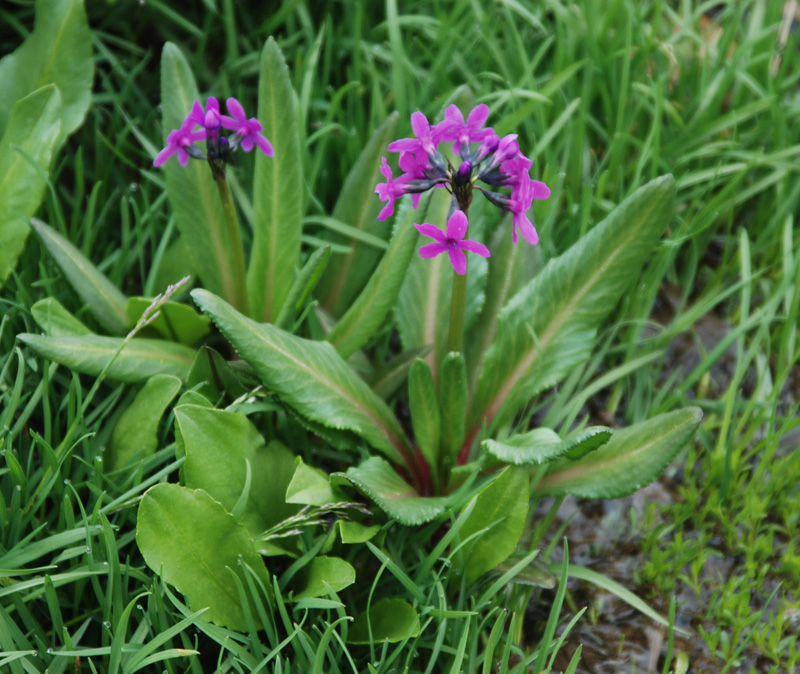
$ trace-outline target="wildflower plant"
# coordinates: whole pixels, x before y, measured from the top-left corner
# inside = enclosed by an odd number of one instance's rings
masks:
[[[397,114],[378,128],[349,175],[331,215],[306,219],[337,229],[312,233],[342,247],[302,248],[304,197],[296,99],[280,49],[270,39],[262,51],[258,114],[250,118],[237,99],[201,101],[189,65],[174,45],[166,45],[162,58],[163,147],[152,162],[165,177],[170,207],[198,286],[191,294],[202,315],[184,304],[164,303],[157,335],[121,341],[151,301],[126,297],[68,242],[40,222],[35,229],[112,338],[94,334],[53,300],[33,312],[46,334],[19,337],[38,353],[79,371],[144,384],[123,416],[107,462],[112,476],[123,475],[155,451],[155,428],[172,408],[180,484],[155,484],[140,500],[137,539],[148,565],[187,595],[193,606],[210,606],[209,619],[240,630],[249,623],[238,595],[255,584],[268,599],[274,569],[285,569],[296,597],[311,598],[355,583],[356,568],[344,559],[343,546],[366,543],[375,535],[384,516],[404,526],[455,524],[442,542],[467,586],[514,554],[528,519],[530,497],[567,493],[611,499],[651,482],[689,439],[701,420],[698,409],[678,410],[624,430],[588,425],[559,429],[534,427],[524,409],[591,356],[596,334],[662,237],[674,209],[675,184],[669,175],[640,187],[576,244],[541,267],[528,254],[539,241],[531,210],[534,203],[551,197],[549,187],[531,177],[532,164],[514,134],[501,137],[488,127],[488,106],[450,104],[434,126],[420,111],[411,116],[412,137],[397,139]],[[252,204],[234,202],[227,168],[238,151],[255,152]],[[235,352],[235,363],[201,342],[211,320]],[[238,411],[244,401],[260,403],[271,415],[267,424]],[[252,245],[245,252],[239,214],[252,224]],[[385,156],[387,151],[399,154],[397,178]],[[325,445],[327,473],[318,462],[319,444]],[[410,631],[418,622],[413,608],[406,603]],[[309,567],[294,580],[297,556]],[[305,526],[283,525],[311,512]],[[484,208],[499,226],[491,237]],[[323,530],[332,517],[341,521],[336,530]],[[370,513],[351,505],[357,499],[365,501]],[[475,205],[475,191],[481,192],[487,204]]]

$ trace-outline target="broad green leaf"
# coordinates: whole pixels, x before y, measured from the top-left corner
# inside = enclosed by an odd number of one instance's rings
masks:
[[[352,644],[368,644],[373,643],[378,645],[384,642],[395,643],[400,642],[409,637],[413,638],[419,634],[420,628],[418,615],[415,609],[404,599],[395,597],[382,599],[371,606],[370,610],[356,618],[349,631],[347,641]]]
[[[179,234],[176,239],[169,244],[160,259],[160,263],[157,269],[151,271],[147,286],[153,292],[158,292],[177,282],[187,276],[191,277],[187,289],[194,285],[198,275],[193,263],[193,255],[190,241]]]
[[[424,259],[414,253],[395,308],[395,319],[404,349],[425,346],[433,347],[426,358],[438,387],[441,364],[448,351],[448,330],[453,278],[453,269],[446,254],[432,259]],[[473,324],[483,302],[483,289],[486,273],[486,259],[470,254],[468,261],[467,304],[465,322],[465,342],[470,342],[469,326]],[[452,198],[443,190],[434,190],[424,220],[442,229],[446,228]],[[483,220],[481,216],[483,205],[480,201],[475,201],[470,211],[469,238],[480,240]]]
[[[75,246],[53,229],[40,220],[33,218],[31,224],[45,246],[56,261],[67,279],[101,325],[115,336],[128,333],[129,327],[125,310],[126,299],[119,289],[88,260]]]
[[[322,506],[344,500],[334,491],[331,485],[329,476],[320,469],[307,465],[303,462],[301,457],[296,457],[296,469],[286,490],[286,502],[293,504]]]
[[[434,381],[438,384],[440,363],[446,353],[447,329],[449,322],[450,300],[452,292],[452,268],[445,254],[432,259],[424,259],[415,254],[411,262],[395,308],[395,319],[404,349],[425,346],[433,347],[426,358],[434,377]],[[451,203],[450,196],[443,190],[434,190],[428,209],[426,221],[444,229]]]
[[[248,629],[232,573],[240,577],[243,586],[247,587],[245,564],[253,570],[265,586],[269,586],[269,576],[262,558],[256,551],[255,544],[245,528],[219,503],[202,490],[192,490],[177,485],[161,483],[152,487],[145,493],[139,506],[136,537],[138,545],[149,567],[186,596],[193,611],[209,607],[203,617],[218,625],[241,631]]]
[[[297,507],[286,503],[285,494],[295,469],[294,455],[277,440],[265,447],[265,440],[244,414],[191,405],[175,407],[176,422],[179,427],[186,459],[183,468],[183,478],[187,487],[194,489],[202,489],[232,513],[245,488],[248,461],[251,473],[250,489],[243,511],[238,519],[254,537],[297,512]]]
[[[506,560],[515,550],[523,531],[528,511],[529,489],[527,473],[525,469],[511,466],[505,469],[500,475],[473,497],[474,505],[471,510],[464,509],[469,513],[458,534],[462,541],[475,534],[479,535],[465,545],[466,566],[464,572],[466,584],[471,584],[482,575]]]
[[[328,596],[329,590],[338,592],[353,584],[356,576],[353,566],[341,558],[320,556],[312,559],[310,563],[300,572],[297,585],[302,588],[293,595],[293,600],[297,601],[304,598]]]
[[[92,331],[65,309],[57,299],[51,297],[36,302],[31,308],[31,314],[36,322],[46,335],[55,337],[89,335]]]
[[[611,430],[605,427],[594,426],[571,433],[563,440],[550,428],[540,428],[500,441],[488,439],[481,444],[486,450],[501,461],[517,465],[539,465],[550,462],[562,456],[577,458],[596,449],[608,441],[612,434]]]
[[[203,346],[198,351],[188,376],[187,383],[187,388],[193,389],[204,396],[209,400],[216,401],[225,394],[231,402],[245,394],[246,390],[228,362],[215,350],[207,346]]]
[[[46,185],[46,178],[61,131],[61,106],[59,90],[50,84],[17,102],[12,109],[5,132],[0,139],[0,286],[5,282],[22,250],[29,231],[28,219],[36,212],[42,199]]]
[[[313,422],[336,429],[352,431],[398,463],[410,463],[410,450],[402,429],[389,407],[357,376],[328,343],[315,342],[296,337],[268,324],[259,324],[245,317],[219,298],[204,290],[195,290],[191,294],[202,310],[210,316],[241,356],[251,364],[266,386],[275,391],[282,401]]]
[[[380,525],[366,526],[357,522],[342,520],[337,520],[336,524],[338,527],[342,543],[347,544],[360,544],[372,539],[380,529]]]
[[[422,358],[430,352],[431,347],[423,346],[410,349],[401,353],[369,373],[367,380],[374,392],[384,400],[388,400],[402,385],[406,381],[411,367],[417,358]]]
[[[165,341],[135,338],[122,348],[124,339],[94,335],[70,337],[52,337],[23,333],[17,337],[40,356],[64,365],[70,369],[80,373],[98,376],[110,362],[106,375],[109,379],[127,382],[142,382],[157,374],[170,374],[184,381],[195,356],[195,351],[185,346]]]
[[[442,363],[440,393],[441,421],[441,448],[443,455],[452,459],[457,455],[464,441],[465,431],[465,416],[467,411],[468,395],[465,364],[463,354],[456,352],[452,352],[447,355]]]
[[[162,337],[189,346],[193,345],[210,332],[209,319],[205,316],[198,314],[195,309],[187,305],[174,302],[166,302],[160,306],[158,316],[147,325],[147,329],[154,330]],[[126,314],[129,325],[135,325],[144,312],[152,303],[151,299],[140,297],[132,297],[127,299],[126,308]]]
[[[10,110],[15,102],[43,86],[53,84],[57,86],[62,96],[60,114],[62,132],[61,143],[82,124],[90,104],[94,65],[92,54],[92,38],[82,0],[37,0],[35,7],[35,17],[34,28],[20,47],[0,61],[0,136],[10,118]]]
[[[273,322],[278,317],[293,284],[300,256],[302,228],[303,194],[303,181],[301,151],[299,139],[296,96],[291,84],[289,72],[280,49],[271,36],[262,50],[260,66],[258,118],[263,126],[263,133],[273,145],[275,156],[270,158],[256,151],[254,186],[254,237],[247,279],[252,317],[259,321]]]
[[[411,367],[409,374],[409,383],[408,390],[411,419],[417,446],[433,472],[438,466],[441,423],[441,416],[437,394],[430,369],[427,363],[421,359],[417,359]]]
[[[565,458],[554,463],[547,477],[539,484],[537,491],[548,494],[561,494],[568,493],[587,498],[616,498],[630,494],[655,480],[674,457],[689,441],[701,423],[702,411],[695,407],[691,407],[664,414],[625,429],[614,431],[609,441],[601,447],[576,461]]]
[[[326,267],[331,254],[331,246],[323,246],[310,255],[307,261],[295,279],[282,308],[275,322],[276,326],[283,329],[290,329],[297,313],[303,308],[320,279]]]
[[[234,268],[234,248],[227,230],[221,199],[207,162],[190,159],[187,167],[182,167],[174,156],[161,168],[165,172],[168,195],[177,226],[183,240],[190,243],[186,248],[191,260],[191,265],[197,272],[205,287],[223,297],[240,308],[247,307],[247,298],[243,295],[245,288],[239,279],[243,278],[244,270]],[[178,128],[191,110],[194,101],[200,98],[190,66],[176,45],[168,42],[164,45],[161,63],[162,130],[164,142],[171,131]]]
[[[112,471],[125,466],[133,460],[140,460],[154,453],[158,445],[157,430],[166,409],[182,387],[181,380],[171,375],[154,375],[145,384],[119,419],[112,434],[110,446],[105,461],[105,471]]]
[[[392,113],[373,134],[346,179],[333,212],[333,218],[364,232],[385,240],[390,232],[391,221],[378,221],[377,217],[383,205],[374,192],[375,186],[384,179],[380,171],[382,155],[388,154],[386,148],[396,135],[398,113]],[[323,278],[321,300],[322,305],[328,313],[338,317],[348,308],[354,298],[364,287],[372,271],[380,258],[380,251],[357,240],[335,237],[334,243],[346,244],[352,248],[352,253],[334,256]]]
[[[374,333],[382,324],[396,302],[419,237],[418,231],[413,226],[412,219],[423,220],[430,199],[426,197],[423,201],[419,214],[413,216],[409,201],[400,209],[392,242],[361,293],[331,331],[326,338],[336,349],[343,358],[347,358],[367,343]]]
[[[372,500],[391,517],[408,526],[414,526],[428,522],[436,518],[444,511],[446,499],[442,497],[423,497],[397,473],[391,465],[381,457],[371,457],[358,466],[349,468],[346,473],[338,473],[333,476],[347,481]]]
[[[508,220],[511,216],[506,216],[506,221],[496,230],[490,246],[491,256],[488,261],[488,269],[484,303],[479,316],[464,342],[469,373],[470,390],[473,390],[482,366],[483,358],[496,338],[499,313],[506,303],[536,275],[541,267],[541,254],[539,246],[530,246],[523,241],[513,246]]]
[[[508,419],[537,392],[555,384],[576,366],[587,358],[594,344],[597,328],[608,315],[635,278],[631,270],[641,269],[657,244],[673,212],[676,186],[671,175],[652,181],[632,194],[605,219],[565,253],[550,262],[523,290],[516,294],[500,314],[495,341],[485,357],[476,392],[472,433],[485,421],[491,428]]]

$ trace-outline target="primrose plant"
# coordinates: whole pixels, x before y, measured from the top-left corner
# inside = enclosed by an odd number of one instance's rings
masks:
[[[295,92],[280,50],[271,38],[261,53],[257,116],[249,118],[236,98],[227,98],[225,115],[214,97],[201,101],[189,64],[174,45],[166,45],[162,57],[162,121],[166,143],[152,162],[163,177],[179,237],[161,259],[190,266],[197,286],[191,295],[202,315],[186,304],[166,302],[147,333],[125,338],[151,300],[124,296],[78,250],[42,223],[35,228],[108,336],[96,334],[51,299],[33,311],[45,334],[20,336],[36,352],[80,372],[141,384],[116,426],[105,465],[111,479],[132,479],[157,448],[157,429],[171,407],[180,484],[157,484],[145,493],[139,507],[137,540],[148,564],[218,623],[242,630],[249,621],[243,588],[257,589],[269,603],[278,589],[300,599],[339,591],[355,581],[355,568],[342,547],[369,541],[386,518],[406,527],[434,522],[449,530],[440,544],[468,585],[505,562],[517,550],[533,501],[546,494],[612,498],[627,494],[655,479],[692,436],[702,417],[696,408],[673,411],[622,430],[563,421],[571,416],[554,414],[556,428],[536,427],[526,409],[590,358],[597,334],[660,242],[674,210],[675,181],[668,175],[642,185],[571,247],[542,266],[531,207],[538,201],[553,220],[558,203],[544,183],[530,177],[533,166],[514,134],[501,137],[486,125],[490,110],[466,89],[458,89],[435,125],[419,111],[411,116],[412,137],[398,139],[398,116],[393,114],[376,130],[345,180],[332,213],[303,215],[307,205]],[[239,151],[255,153],[252,196],[232,188],[228,167]],[[212,321],[232,347],[231,360],[202,342]],[[269,420],[240,412],[244,400],[269,413]],[[239,216],[251,226],[249,251],[243,245]],[[418,622],[413,608],[407,605],[410,631]],[[386,157],[387,150],[398,155],[397,168]],[[336,518],[333,532],[323,525]]]
[[[575,245],[533,275],[518,236],[535,245],[539,237],[528,215],[533,201],[550,196],[546,184],[530,179],[531,161],[521,153],[516,136],[500,138],[484,125],[489,112],[485,104],[475,107],[465,120],[458,106],[449,106],[442,121],[432,126],[421,112],[411,116],[415,137],[390,142],[387,149],[400,153],[397,179],[384,156],[376,168],[384,178],[374,189],[383,205],[378,222],[394,216],[396,202],[405,195],[426,215],[417,219],[410,208],[400,208],[389,248],[358,295],[342,310],[324,318],[329,330],[322,341],[304,339],[267,324],[256,324],[207,291],[194,290],[193,297],[264,383],[311,430],[342,450],[362,446],[376,452],[370,459],[329,476],[332,487],[352,486],[400,523],[411,526],[446,517],[447,510],[464,506],[458,531],[461,541],[475,535],[460,552],[466,581],[472,582],[514,553],[526,523],[531,495],[564,494],[610,498],[627,494],[655,479],[696,430],[702,414],[695,408],[668,413],[624,430],[582,425],[572,429],[530,428],[521,413],[533,397],[558,383],[590,356],[597,329],[633,281],[630,269],[641,267],[656,246],[673,212],[675,187],[670,175],[642,186]],[[475,189],[511,216],[511,237],[498,230],[490,246],[465,236],[472,227],[469,211]],[[391,311],[404,350],[388,362],[369,365],[369,350],[364,351]],[[475,284],[468,281],[466,252],[488,259],[488,268]],[[402,424],[393,411],[397,399],[407,400],[411,424]],[[419,234],[434,239],[420,248],[418,262],[412,260]],[[448,283],[442,260],[447,259],[453,272]],[[362,363],[358,374],[347,360]],[[396,385],[386,386],[387,371]],[[440,227],[418,219],[436,219]],[[382,148],[368,147],[376,155]]]

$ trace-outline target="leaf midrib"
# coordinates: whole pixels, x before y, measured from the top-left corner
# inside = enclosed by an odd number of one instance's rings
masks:
[[[582,299],[617,258],[642,226],[631,229],[627,237],[620,241],[613,254],[608,257],[587,280],[579,290],[573,294],[571,301],[561,310],[559,317],[551,321],[540,339],[537,347],[536,343],[521,360],[518,366],[514,368],[487,407],[484,415],[487,425],[491,424],[501,408],[504,401],[510,394],[518,382],[532,366],[539,354],[547,348],[551,339],[574,312],[574,308],[579,304]],[[661,199],[655,199],[645,212],[645,217],[641,218],[639,222],[644,223]]]

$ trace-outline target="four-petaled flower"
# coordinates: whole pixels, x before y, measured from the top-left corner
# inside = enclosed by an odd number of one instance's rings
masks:
[[[206,139],[206,130],[192,131],[196,123],[188,116],[182,124],[180,128],[170,132],[167,139],[167,146],[159,152],[154,161],[154,167],[159,167],[165,163],[173,154],[177,154],[180,165],[184,167],[188,164],[189,154],[186,149],[191,146],[196,142]]]
[[[263,128],[260,122],[255,118],[247,119],[244,109],[235,98],[227,98],[226,107],[233,117],[221,116],[222,127],[234,131],[239,144],[245,152],[251,151],[255,145],[267,156],[274,157],[274,150],[270,142],[261,133]]]
[[[432,238],[436,241],[421,247],[419,253],[422,258],[433,258],[446,251],[455,272],[460,275],[465,275],[467,268],[467,260],[464,251],[472,252],[484,257],[490,257],[490,251],[482,244],[478,242],[464,239],[468,226],[467,216],[460,210],[455,210],[449,218],[446,232],[442,232],[438,227],[428,223],[413,224],[422,235]]]

